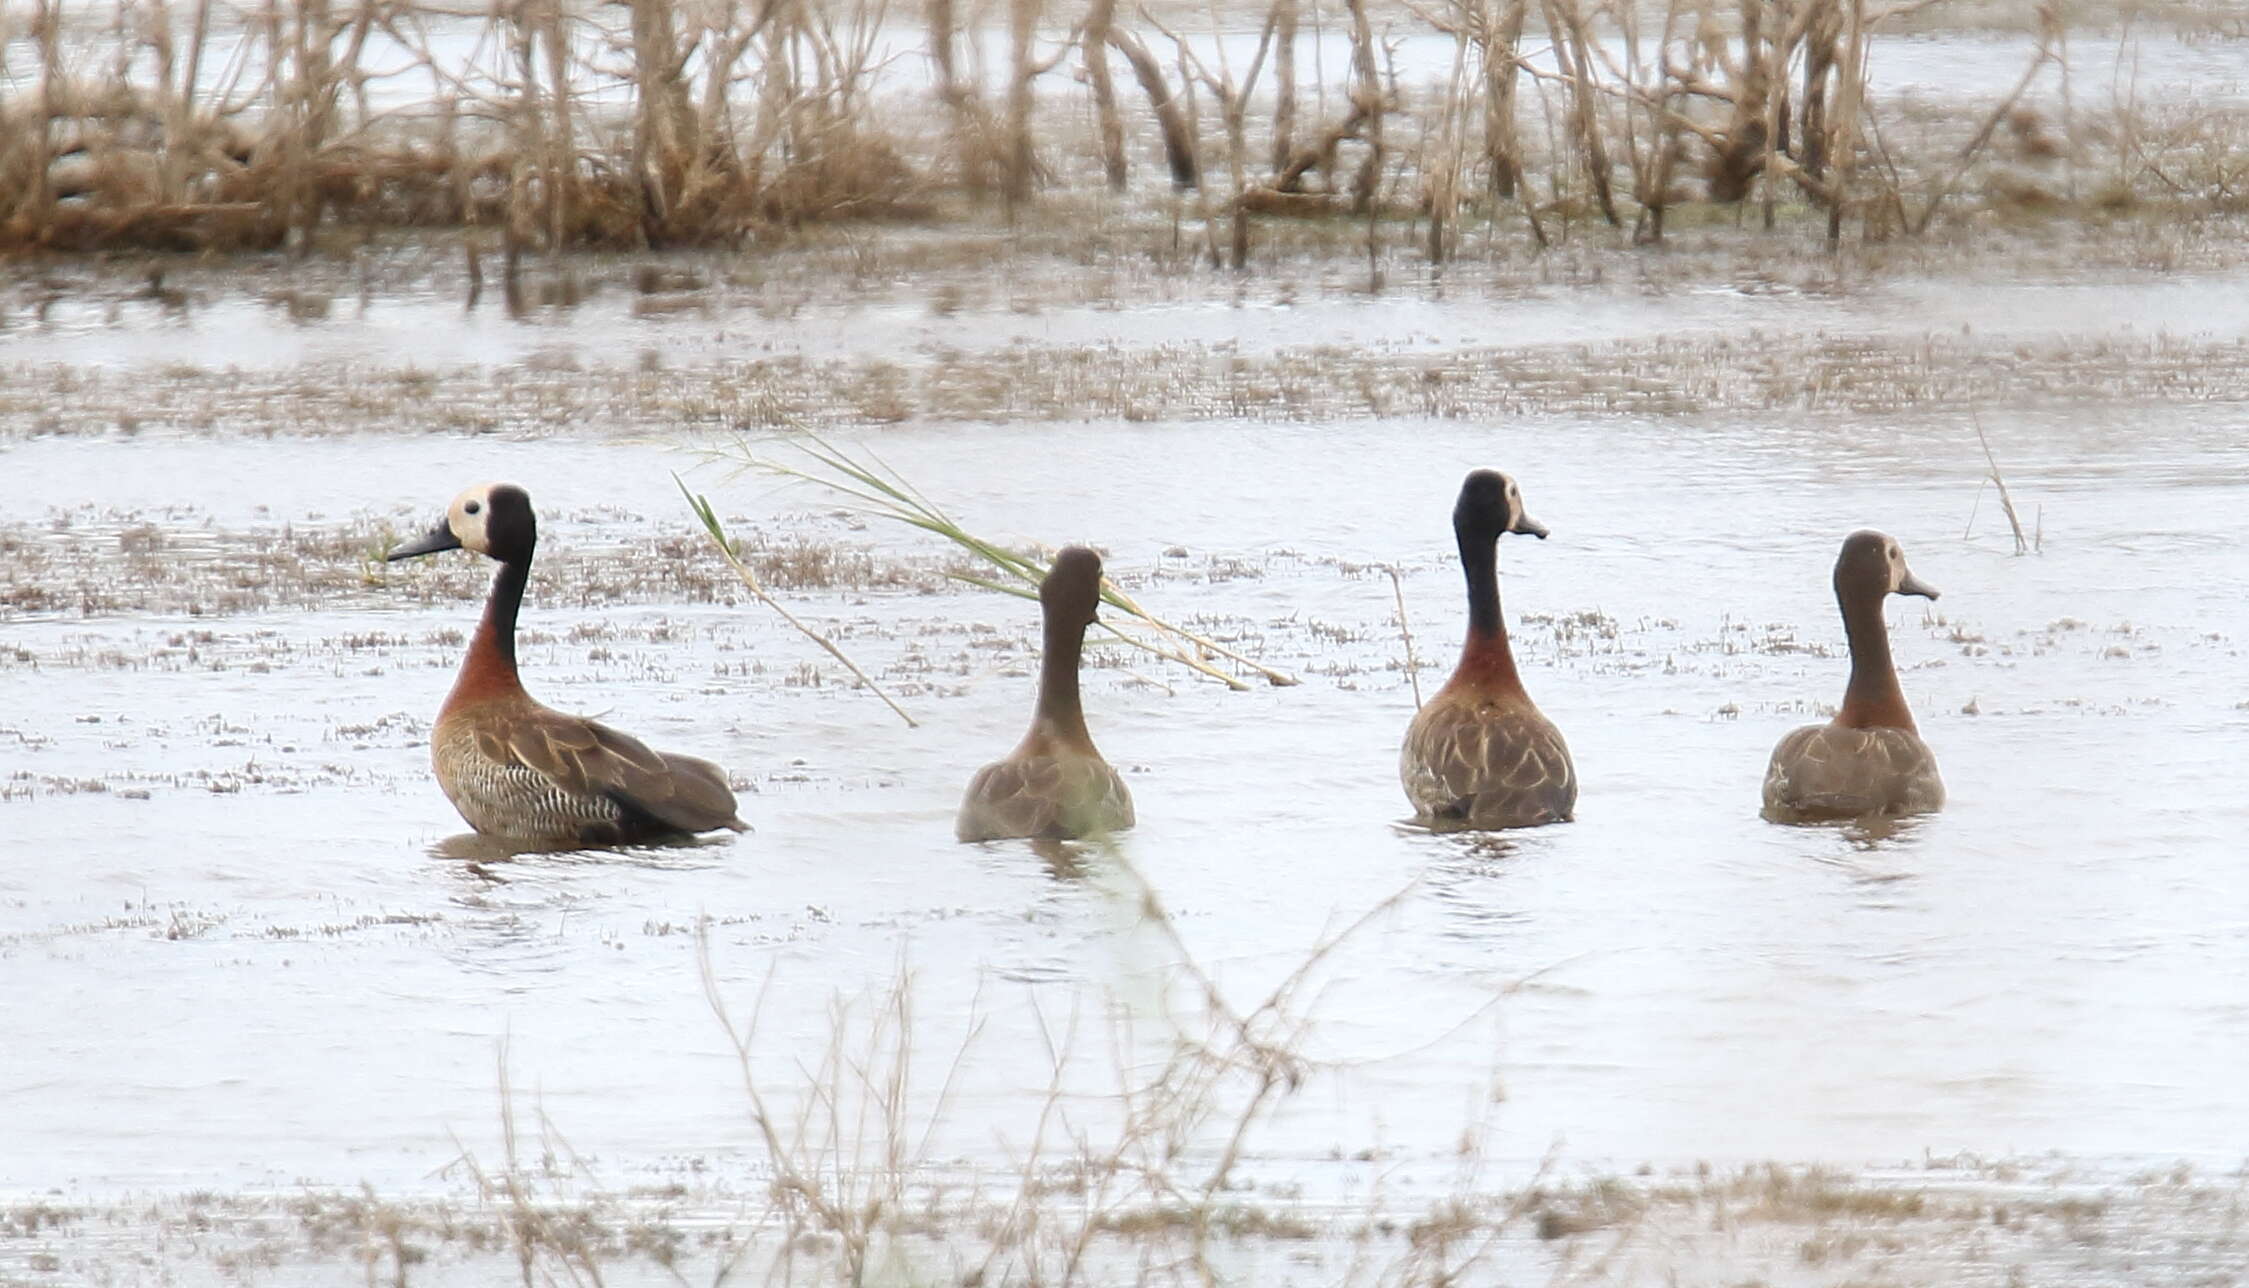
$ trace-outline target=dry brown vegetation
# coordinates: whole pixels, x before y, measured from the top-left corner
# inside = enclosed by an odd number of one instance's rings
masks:
[[[434,564],[403,578],[380,558],[401,530],[389,520],[358,518],[338,526],[230,530],[175,513],[158,525],[137,512],[104,512],[88,506],[54,513],[42,524],[0,524],[0,622],[27,615],[103,616],[140,613],[208,618],[332,606],[356,595],[379,594],[385,601],[424,604],[474,602],[486,593],[489,569],[466,560]],[[650,601],[695,604],[736,602],[740,587],[726,569],[712,565],[702,544],[687,536],[673,535],[591,549],[560,545],[542,556],[540,574],[543,596],[581,608]],[[794,533],[748,528],[738,554],[770,586],[790,591],[936,588],[946,583],[940,567],[879,559],[864,549]]]
[[[2241,1259],[2240,1189],[2227,1178],[2159,1175],[2103,1183],[2057,1171],[2022,1178],[2009,1166],[1940,1159],[1915,1172],[1869,1177],[1770,1165],[1683,1176],[1608,1177],[1436,1204],[1418,1219],[1401,1212],[1357,1225],[1280,1202],[1240,1199],[1213,1222],[1212,1270],[1218,1282],[1413,1285],[1474,1282],[1658,1285],[1685,1283],[1846,1285],[2124,1282],[2162,1286],[2232,1282]],[[80,1199],[36,1199],[0,1206],[0,1274],[12,1282],[366,1282],[390,1285],[764,1282],[775,1284],[1204,1282],[1191,1258],[1177,1260],[1192,1213],[1154,1208],[1100,1218],[1078,1265],[981,1264],[979,1251],[1033,1219],[1001,1193],[872,1213],[878,1233],[857,1281],[841,1237],[792,1229],[765,1200],[686,1182],[605,1189],[542,1117],[526,1126],[518,1157],[476,1175],[476,1190],[465,1199],[317,1189],[295,1194],[190,1192],[112,1206]],[[1071,1223],[1035,1236],[1061,1251],[1087,1194],[1075,1180],[1060,1178],[1024,1193],[1033,1210]],[[1494,1233],[1490,1211],[1520,1203],[1525,1210],[1485,1262],[1439,1264],[1427,1249]]]
[[[916,14],[877,0],[647,0],[599,8],[549,0],[451,10],[431,0],[126,0],[106,19],[40,0],[0,12],[13,66],[0,67],[0,247],[305,248],[331,227],[473,228],[471,271],[495,248],[508,271],[526,250],[731,244],[813,221],[963,215],[994,206],[1013,224],[1046,192],[1075,185],[1140,193],[1214,264],[1248,261],[1254,222],[1328,215],[1364,227],[1368,252],[1399,218],[1432,261],[1460,253],[1462,228],[1481,222],[1542,246],[1593,225],[1657,242],[1683,209],[1749,205],[1767,227],[1786,215],[1877,238],[1923,231],[1968,191],[2012,204],[2105,210],[2147,199],[2232,209],[2245,199],[2240,122],[2212,109],[2142,111],[2124,90],[2078,106],[2060,69],[2069,34],[2055,0],[2035,6],[2035,49],[2015,90],[1937,138],[1910,131],[1911,106],[1874,101],[1870,40],[1925,23],[1947,0],[1447,0],[1344,0],[1339,13],[1291,0],[1237,16],[1258,38],[1245,66],[1224,55],[1218,13],[1088,2],[1077,9],[1013,0],[999,13],[928,0]],[[1433,37],[1451,47],[1450,74],[1417,86],[1397,71],[1397,40]],[[1348,38],[1343,65],[1311,48],[1323,28]],[[2059,86],[2063,108],[2050,120],[2024,96]]]

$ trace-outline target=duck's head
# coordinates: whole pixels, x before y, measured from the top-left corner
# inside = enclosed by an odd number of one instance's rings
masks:
[[[492,483],[469,487],[454,498],[443,521],[422,537],[389,550],[386,560],[391,562],[453,549],[466,549],[509,564],[529,559],[536,543],[536,521],[527,492],[514,484]]]
[[[1092,550],[1081,546],[1070,546],[1060,550],[1041,584],[1039,594],[1044,613],[1050,620],[1082,628],[1095,622],[1100,596],[1102,562],[1099,555]]]
[[[1494,540],[1504,532],[1546,538],[1549,530],[1527,514],[1516,481],[1504,474],[1487,468],[1470,472],[1464,481],[1453,515],[1456,536],[1465,541],[1473,539]]]
[[[1939,591],[1911,574],[1897,540],[1877,531],[1860,529],[1845,539],[1834,569],[1834,584],[1839,599],[1867,598],[1877,600],[1888,594],[1919,596],[1933,600],[1939,598]]]

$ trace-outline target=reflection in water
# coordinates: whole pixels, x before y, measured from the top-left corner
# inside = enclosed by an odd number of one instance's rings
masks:
[[[1050,877],[1058,881],[1067,882],[1082,880],[1087,876],[1087,867],[1081,856],[1081,846],[1073,842],[1047,838],[1035,838],[1030,841],[1030,849],[1043,863]]]
[[[169,263],[153,271],[136,265],[0,285],[0,317],[12,310],[9,361],[110,366],[214,365],[271,371],[309,362],[385,365],[405,360],[502,366],[521,363],[554,338],[552,324],[568,320],[569,341],[590,355],[624,355],[652,346],[672,365],[739,359],[746,350],[821,360],[923,361],[1032,343],[1061,352],[1117,346],[1218,346],[1241,358],[1336,344],[1418,352],[1439,339],[1485,347],[1718,343],[1759,327],[1887,345],[1931,333],[1971,333],[1996,354],[2077,331],[2076,320],[2097,312],[2123,333],[2162,334],[2192,316],[2197,337],[2220,341],[2249,335],[2249,300],[2228,274],[2179,274],[2142,289],[2037,281],[1980,284],[1972,291],[1949,279],[1873,278],[1833,297],[1780,294],[1652,295],[1620,284],[1465,293],[1418,281],[1373,295],[1338,282],[1313,291],[1284,278],[1245,285],[1233,306],[1191,297],[1157,278],[1110,282],[1099,289],[1050,268],[1019,286],[998,286],[986,270],[930,272],[839,293],[823,282],[745,274],[719,255],[679,267],[680,255],[654,263],[586,257],[558,267],[526,267],[409,248],[370,258],[372,269],[316,260],[271,273],[236,264]],[[1752,442],[1820,438],[1830,457],[1785,454],[1773,461],[1784,473],[1832,480],[1870,442],[1798,423],[1770,427]],[[2090,478],[2141,467],[2144,455],[2134,452],[2072,461],[2069,468]],[[479,310],[489,275],[507,296],[499,314]],[[351,293],[362,305],[347,315],[332,312],[332,301]],[[1035,317],[1012,307],[1024,293],[1040,301]],[[2163,467],[2201,468],[2193,457]]]
[[[1758,813],[1768,823],[1784,827],[1831,831],[1847,840],[1855,850],[1878,851],[1892,841],[1909,842],[1930,819],[1929,814],[1901,815],[1880,813],[1843,817],[1817,811],[1803,811],[1780,807],[1767,807]]]
[[[1810,856],[1817,865],[1843,875],[1859,893],[1861,905],[1871,908],[1897,908],[1900,900],[1914,896],[1914,888],[1925,875],[1921,867],[1925,855],[1916,824],[1925,821],[1881,818],[1829,824],[1825,830],[1847,848],[1839,851],[1815,852]],[[1808,832],[1814,825],[1802,825]]]
[[[1840,822],[1838,826],[1840,832],[1856,851],[1878,852],[1897,847],[1908,847],[1932,821],[1928,816],[1900,816],[1879,815]]]
[[[470,832],[451,835],[431,845],[426,852],[434,858],[468,861],[473,864],[512,863],[536,857],[560,866],[583,864],[638,867],[662,870],[691,870],[715,865],[687,861],[685,854],[698,850],[732,845],[736,836],[682,836],[641,842],[631,846],[560,849],[536,842],[524,842]]]
[[[140,297],[155,301],[167,314],[184,321],[193,299],[189,292],[166,286],[164,269],[156,268],[148,272],[147,287]]]
[[[506,862],[521,854],[543,852],[540,846],[517,843],[471,831],[448,836],[430,846],[427,852],[432,857],[467,861],[472,864]]]
[[[544,276],[533,277],[522,271],[520,251],[510,248],[504,259],[501,276],[505,314],[515,322],[529,321],[538,311],[551,310],[567,314],[599,292],[601,279],[581,274],[575,268],[557,267]],[[472,245],[468,256],[464,316],[474,313],[482,296],[484,281],[481,258]]]
[[[1476,865],[1493,865],[1516,856],[1522,849],[1519,839],[1511,833],[1498,831],[1472,831],[1453,829],[1431,829],[1436,832],[1447,833],[1448,848]]]
[[[523,977],[556,975],[583,964],[587,941],[620,952],[623,929],[614,923],[613,891],[621,884],[647,879],[677,880],[695,873],[722,870],[722,864],[693,856],[709,846],[712,838],[694,838],[673,844],[563,851],[523,848],[471,832],[445,838],[427,849],[450,894],[446,956],[457,969],[514,982],[508,991],[518,991]],[[690,937],[706,912],[675,912],[672,919],[643,920],[638,928],[642,935]]]
[[[1523,892],[1508,880],[1526,855],[1520,840],[1507,832],[1454,831],[1439,833],[1442,843],[1437,850],[1442,856],[1427,864],[1421,879],[1431,898],[1447,910],[1443,933],[1449,936],[1477,939],[1503,928],[1523,926],[1530,918],[1523,904]]]
[[[292,324],[302,325],[328,321],[333,308],[333,297],[323,292],[302,289],[290,288],[268,292],[264,299],[268,305],[280,309]]]

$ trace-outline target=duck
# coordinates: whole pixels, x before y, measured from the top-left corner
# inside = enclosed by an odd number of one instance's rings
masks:
[[[1469,622],[1462,653],[1446,685],[1417,712],[1407,731],[1400,758],[1400,776],[1419,823],[1443,829],[1513,829],[1569,821],[1574,817],[1578,779],[1563,735],[1528,697],[1511,651],[1498,590],[1497,545],[1503,533],[1547,538],[1550,530],[1527,515],[1518,483],[1498,470],[1478,469],[1466,475],[1452,516],[1467,587]]]
[[[1851,670],[1842,705],[1831,722],[1800,727],[1785,735],[1774,749],[1763,783],[1764,813],[1782,821],[1928,813],[1941,809],[1946,794],[1933,753],[1917,732],[1893,663],[1882,603],[1889,594],[1936,599],[1940,592],[1911,573],[1897,541],[1880,531],[1859,530],[1845,538],[1832,576],[1851,656]]]
[[[717,830],[747,831],[723,771],[707,760],[650,750],[642,741],[590,719],[558,712],[534,700],[520,683],[515,648],[516,624],[537,543],[536,517],[527,491],[512,483],[470,486],[452,500],[445,518],[424,536],[387,551],[387,563],[463,548],[500,564],[479,625],[431,734],[432,759],[442,791],[476,832],[529,847],[577,848],[631,844]]]
[[[1039,585],[1044,644],[1036,701],[1030,727],[1020,744],[1007,756],[978,770],[964,795],[956,821],[956,837],[963,842],[1026,838],[1068,840],[1123,831],[1135,825],[1134,805],[1126,783],[1095,746],[1086,724],[1080,697],[1080,660],[1085,630],[1097,620],[1103,564],[1097,552],[1079,545],[1061,549]]]

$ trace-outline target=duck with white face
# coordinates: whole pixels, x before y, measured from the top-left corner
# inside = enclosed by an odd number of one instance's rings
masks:
[[[1529,698],[1512,655],[1499,596],[1497,562],[1498,539],[1508,534],[1548,538],[1548,529],[1528,515],[1517,482],[1494,470],[1475,470],[1465,478],[1452,518],[1466,583],[1470,619],[1463,650],[1448,683],[1413,717],[1400,753],[1400,776],[1418,821],[1438,829],[1500,829],[1536,826],[1573,819],[1577,788],[1574,765],[1562,735]]]
[[[1911,573],[1897,541],[1881,532],[1863,529],[1846,537],[1834,567],[1833,581],[1851,655],[1851,670],[1843,703],[1832,722],[1798,728],[1782,738],[1772,754],[1763,785],[1764,813],[1781,822],[1934,812],[1942,807],[1946,793],[1932,752],[1919,735],[1895,671],[1883,608],[1890,594],[1935,600],[1940,592]]]
[[[444,521],[423,537],[388,552],[392,562],[460,548],[500,563],[483,616],[431,736],[432,757],[440,787],[477,832],[525,845],[564,848],[631,843],[721,829],[746,830],[723,772],[706,760],[651,750],[637,739],[594,721],[554,711],[531,699],[519,680],[514,632],[537,542],[537,523],[527,492],[513,484],[498,483],[473,486],[453,499]]]

